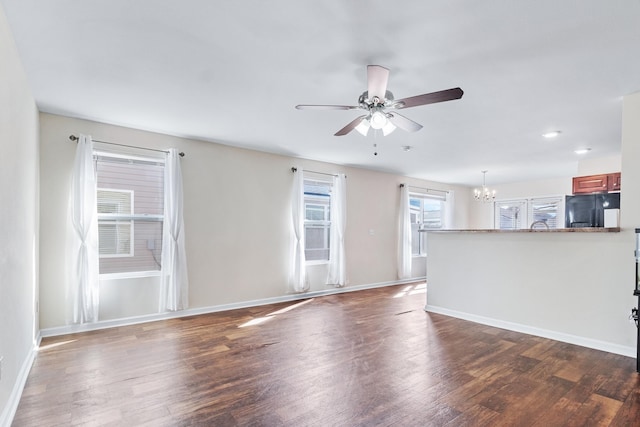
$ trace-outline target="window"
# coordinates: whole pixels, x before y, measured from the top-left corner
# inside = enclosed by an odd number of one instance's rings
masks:
[[[529,213],[530,223],[541,221],[546,224],[550,228],[562,228],[564,221],[564,214],[562,213],[563,203],[562,198],[556,197],[557,198],[539,199],[531,199],[529,206]]]
[[[304,185],[305,230],[305,257],[307,261],[329,261],[329,252],[331,221],[330,207],[332,183],[318,179],[308,179],[304,178]]]
[[[526,218],[527,212],[526,208],[527,204],[526,200],[515,200],[513,201],[503,201],[495,203],[496,228],[501,229],[517,229],[526,228],[527,220]]]
[[[531,224],[537,221],[543,222],[550,228],[562,228],[564,224],[563,222],[564,212],[564,200],[562,196],[555,196],[555,197],[521,199],[495,202],[495,228],[500,229],[518,229],[529,228]]]
[[[411,235],[412,251],[412,255],[417,256],[422,255],[426,255],[426,244],[427,234],[418,230],[440,229],[443,225],[443,220],[442,216],[444,199],[434,196],[428,196],[420,194],[410,194],[409,199],[412,237]]]
[[[164,162],[160,159],[144,158],[97,152],[94,157],[96,162],[97,188],[98,235],[99,239],[99,274],[124,273],[160,270],[164,200]]]

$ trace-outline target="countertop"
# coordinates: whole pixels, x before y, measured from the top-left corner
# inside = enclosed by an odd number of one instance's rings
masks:
[[[614,232],[612,233],[621,232],[619,227],[612,228],[594,227],[589,227],[587,228],[571,228],[549,229],[540,228],[532,229],[503,230],[499,229],[460,229],[438,230],[418,230],[422,232],[443,233],[469,232],[467,233],[609,233]]]

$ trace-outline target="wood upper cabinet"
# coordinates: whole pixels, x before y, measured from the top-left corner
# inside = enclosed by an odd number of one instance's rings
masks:
[[[604,174],[576,177],[573,178],[573,194],[596,193],[614,191],[619,191],[620,189],[621,173],[612,173],[610,174]]]
[[[617,173],[609,174],[608,177],[608,191],[619,191],[621,187],[621,173],[619,172]]]

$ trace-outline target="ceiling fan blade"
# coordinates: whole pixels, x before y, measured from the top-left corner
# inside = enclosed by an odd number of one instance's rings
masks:
[[[367,68],[368,90],[368,95],[369,99],[373,99],[374,96],[377,96],[380,100],[384,99],[386,93],[389,74],[389,69],[378,65],[368,65]]]
[[[441,91],[395,100],[394,103],[395,108],[400,109],[435,103],[459,99],[462,97],[464,92],[459,87]]]
[[[296,105],[295,108],[301,110],[305,109],[310,110],[349,110],[361,108],[357,106],[331,105]]]
[[[358,117],[348,124],[343,128],[337,132],[336,132],[334,136],[343,136],[347,134],[357,127],[360,123],[360,122],[368,116],[365,115],[361,115],[363,116]]]
[[[393,112],[387,114],[387,117],[391,122],[393,124],[399,128],[404,130],[408,132],[415,132],[421,129],[423,126],[397,113]]]

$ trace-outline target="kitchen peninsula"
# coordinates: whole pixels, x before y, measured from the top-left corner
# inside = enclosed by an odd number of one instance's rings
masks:
[[[427,300],[425,310],[485,324],[634,357],[636,348],[621,343],[632,343],[635,330],[628,322],[632,302],[630,290],[634,282],[633,255],[634,233],[616,228],[580,228],[576,229],[493,230],[495,229],[429,231],[427,242]],[[629,258],[629,269],[606,268],[607,264],[615,267],[624,258]]]

